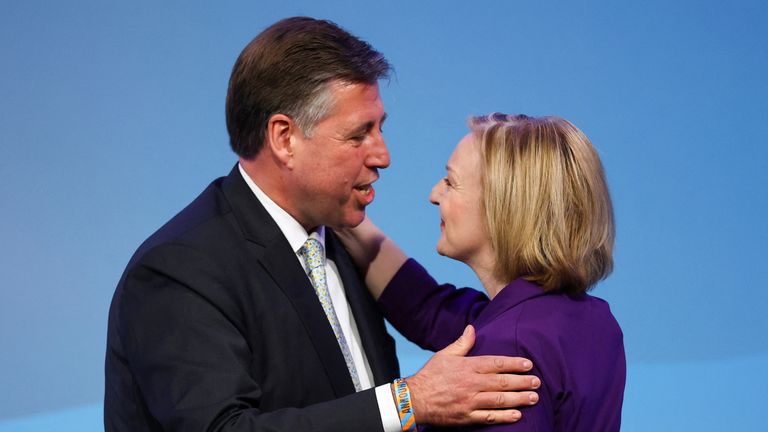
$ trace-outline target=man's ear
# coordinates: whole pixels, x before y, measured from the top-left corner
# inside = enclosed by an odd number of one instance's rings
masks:
[[[302,136],[302,133],[292,118],[283,114],[274,114],[269,118],[267,126],[266,140],[265,144],[268,150],[276,160],[289,169],[293,167],[293,159],[295,142],[297,137]]]

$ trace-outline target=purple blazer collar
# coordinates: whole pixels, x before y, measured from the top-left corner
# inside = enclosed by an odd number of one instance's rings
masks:
[[[503,313],[507,310],[529,299],[550,294],[546,292],[539,286],[522,278],[519,278],[514,280],[502,289],[489,303],[479,315],[473,324],[476,328],[484,326]]]

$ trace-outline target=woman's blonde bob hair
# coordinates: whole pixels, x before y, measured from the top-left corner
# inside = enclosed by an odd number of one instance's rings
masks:
[[[469,126],[480,145],[483,166],[482,173],[485,212],[492,245],[496,255],[496,275],[500,280],[509,281],[521,277],[538,284],[545,290],[559,290],[572,295],[585,292],[610,273],[613,266],[612,252],[615,234],[612,206],[601,162],[589,139],[571,123],[559,117],[533,117],[495,113],[486,116],[470,118]]]

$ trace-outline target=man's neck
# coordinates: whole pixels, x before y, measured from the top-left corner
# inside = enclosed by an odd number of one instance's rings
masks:
[[[307,232],[311,232],[318,227],[302,221],[297,212],[295,206],[291,203],[285,182],[285,175],[273,161],[267,159],[263,152],[251,159],[240,158],[239,163],[240,167],[250,179],[266,196],[287,213],[303,227]]]

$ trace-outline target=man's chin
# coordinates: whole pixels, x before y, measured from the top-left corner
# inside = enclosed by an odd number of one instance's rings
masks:
[[[365,217],[365,210],[360,210],[351,215],[346,215],[337,223],[330,226],[331,228],[338,229],[349,228],[353,228],[359,225],[364,221]]]

